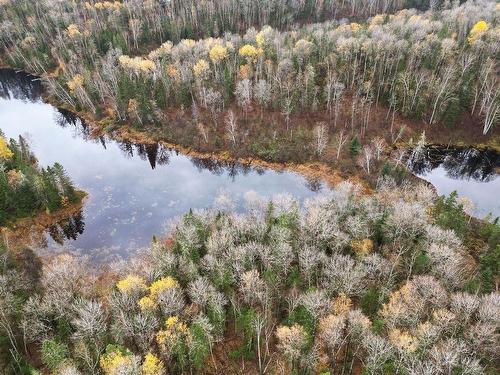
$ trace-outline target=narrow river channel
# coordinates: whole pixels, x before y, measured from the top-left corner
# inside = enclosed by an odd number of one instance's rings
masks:
[[[88,255],[96,262],[107,262],[119,257],[124,258],[149,245],[153,235],[162,235],[165,230],[165,223],[191,209],[199,209],[211,207],[222,191],[233,197],[238,209],[242,207],[246,195],[255,193],[270,199],[274,194],[288,193],[302,200],[326,190],[321,183],[310,181],[295,173],[261,169],[238,164],[229,165],[214,161],[195,159],[157,145],[138,145],[117,142],[107,138],[91,139],[85,124],[75,117],[41,101],[41,85],[30,76],[8,70],[0,70],[0,128],[7,138],[16,138],[20,135],[27,139],[41,166],[51,165],[55,162],[61,163],[78,188],[84,190],[89,194],[81,214],[47,231],[41,254],[49,254],[62,251],[69,251],[79,255]]]

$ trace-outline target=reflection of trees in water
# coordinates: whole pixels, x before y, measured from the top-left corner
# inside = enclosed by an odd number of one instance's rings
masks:
[[[216,175],[222,175],[226,171],[233,182],[238,175],[247,175],[251,172],[256,170],[252,166],[245,164],[235,162],[216,160],[216,159],[192,157],[190,160],[195,167],[200,171],[207,170]]]
[[[170,150],[164,147],[160,147],[157,155],[156,162],[160,165],[167,165],[170,161]]]
[[[88,127],[83,125],[84,124],[79,124],[80,120],[78,116],[77,116],[73,113],[65,109],[61,108],[57,110],[56,117],[56,122],[60,127],[65,128],[69,125],[76,127],[81,127],[85,129],[88,129]]]
[[[265,173],[265,169],[261,167],[255,167],[255,169],[254,169],[258,175],[264,175]]]
[[[307,178],[306,181],[306,185],[311,191],[316,192],[320,192],[323,186],[322,181],[318,178]]]
[[[64,241],[69,239],[76,240],[78,236],[84,232],[85,225],[82,211],[79,211],[78,213],[71,216],[60,221],[54,225],[50,226],[47,230],[53,240],[58,244],[63,245]]]
[[[93,140],[90,133],[90,127],[75,114],[67,110],[58,108],[55,114],[54,119],[57,125],[63,128],[72,127],[74,135],[81,138],[86,141],[91,141]]]
[[[12,70],[0,69],[0,97],[10,99],[18,99],[34,101],[40,100],[43,88],[41,82],[35,77],[25,73],[16,73]],[[158,165],[165,165],[169,163],[172,150],[160,144],[136,144],[129,142],[119,142],[111,140],[117,144],[125,157],[131,158],[137,155],[143,160],[148,161],[153,170]],[[191,162],[200,171],[207,170],[214,174],[219,176],[227,171],[229,177],[234,181],[238,175],[246,175],[251,172],[255,172],[259,175],[265,174],[265,168],[255,167],[245,164],[217,160],[206,158],[200,158],[192,157]],[[75,136],[79,137],[86,141],[99,142],[106,150],[109,139],[103,136],[96,139],[92,137],[89,125],[73,113],[67,110],[58,108],[55,115],[55,123],[63,128],[71,127],[74,131]],[[51,228],[50,232],[56,242],[66,237],[70,238],[75,232],[72,227],[73,223],[69,222],[67,226],[69,231],[67,235],[63,227],[57,227]],[[321,190],[321,183],[317,181],[307,181],[306,186],[314,192]]]
[[[170,160],[170,154],[171,150],[167,148],[160,144],[156,143],[156,144],[135,145],[138,154],[142,160],[148,160],[152,169],[155,169],[157,164],[160,165],[167,165]]]
[[[34,102],[41,99],[42,87],[40,80],[33,76],[22,72],[17,73],[13,70],[7,69],[0,69],[0,97],[4,99],[11,99],[26,100]]]
[[[107,150],[106,144],[106,140],[104,136],[100,136],[98,139],[101,144],[105,150],[106,148]]]
[[[166,165],[169,163],[171,150],[168,148],[160,144],[133,144],[129,142],[118,142],[118,146],[126,158],[132,158],[134,155],[134,150],[137,155],[143,160],[148,160],[152,169],[155,169],[157,165]]]
[[[471,148],[467,149],[462,148],[450,148],[435,146],[427,146],[417,153],[412,152],[407,162],[411,171],[417,174],[423,174],[432,170],[440,166],[444,168],[450,178],[459,179],[471,179],[484,182],[492,180],[496,175],[496,168],[500,168],[500,154],[491,149],[481,150]]]
[[[132,158],[134,154],[133,149],[133,145],[129,142],[122,142],[118,143],[119,150],[121,150],[123,155],[127,158]]]
[[[260,176],[265,174],[266,169],[261,167],[230,161],[225,161],[209,158],[191,157],[190,161],[200,172],[206,170],[215,175],[220,176],[226,172],[233,182],[239,174],[245,176],[253,172]],[[134,144],[130,142],[123,141],[117,143],[124,156],[131,159],[136,154],[143,160],[148,161],[152,169],[155,169],[157,165],[168,165],[170,161],[170,156],[174,153],[179,156],[179,152],[170,148],[166,147],[159,143],[155,144]],[[321,191],[323,185],[320,179],[309,179],[304,183],[311,191],[316,192]]]
[[[223,163],[214,159],[193,157],[190,159],[192,164],[200,171],[207,170],[214,174],[218,176],[222,175],[225,169]]]

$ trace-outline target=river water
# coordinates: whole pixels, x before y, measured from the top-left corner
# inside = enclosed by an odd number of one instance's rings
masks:
[[[168,221],[185,213],[190,209],[201,209],[213,206],[216,199],[223,192],[233,198],[237,209],[242,207],[245,197],[254,192],[263,197],[270,198],[275,194],[288,193],[302,200],[326,190],[324,186],[316,181],[309,181],[295,173],[261,169],[238,164],[228,164],[189,157],[158,145],[139,145],[117,142],[107,138],[91,139],[87,126],[77,118],[40,100],[41,84],[28,75],[0,69],[0,128],[7,138],[17,138],[20,134],[27,139],[41,166],[46,166],[58,162],[62,164],[77,187],[89,194],[81,213],[49,229],[42,242],[44,248],[38,250],[43,254],[67,251],[80,255],[88,255],[96,262],[108,262],[116,258],[125,258],[150,244],[153,235],[163,235]]]
[[[489,213],[493,217],[500,217],[500,154],[495,150],[439,146],[434,145],[425,147],[413,153],[408,162],[409,169],[418,176],[434,185],[440,195],[448,195],[455,190],[459,197],[466,197],[472,202],[473,206],[470,213],[479,218],[485,218]]]
[[[42,102],[40,82],[28,75],[0,69],[0,128],[7,138],[16,138],[20,135],[27,138],[42,167],[58,162],[62,164],[79,189],[85,190],[89,195],[81,212],[48,229],[38,242],[40,254],[52,254],[64,251],[90,256],[95,263],[102,263],[121,258],[127,258],[149,245],[153,236],[165,234],[166,223],[192,209],[210,208],[221,193],[231,196],[236,204],[236,209],[241,209],[245,197],[255,193],[265,198],[284,193],[291,194],[301,201],[327,190],[319,181],[310,181],[293,172],[280,172],[237,164],[227,164],[211,160],[189,157],[158,145],[140,145],[115,141],[106,137],[92,140],[87,126],[73,115]],[[418,176],[432,183],[440,194],[448,194],[456,190],[460,196],[468,197],[474,204],[473,215],[484,218],[489,212],[500,217],[500,155],[494,151],[431,146],[423,149],[408,160],[409,168]]]

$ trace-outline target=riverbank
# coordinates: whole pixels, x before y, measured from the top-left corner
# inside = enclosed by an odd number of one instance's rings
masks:
[[[32,216],[18,219],[7,226],[0,227],[0,232],[9,250],[15,251],[24,246],[30,247],[34,244],[39,244],[44,242],[47,229],[54,226],[58,223],[81,212],[87,198],[87,193],[78,189],[76,193],[78,198],[78,202],[71,203],[64,207],[53,212],[46,212],[46,211],[34,213]]]
[[[59,107],[68,121],[73,122],[78,118],[82,118],[85,136],[95,139],[108,137],[123,144],[124,148],[135,147],[152,150],[157,149],[169,149],[191,158],[200,164],[232,168],[236,165],[240,165],[244,168],[267,169],[278,171],[291,171],[307,178],[313,188],[321,181],[332,187],[344,180],[349,180],[364,187],[364,192],[368,194],[373,190],[380,175],[390,174],[399,181],[404,177],[417,181],[421,180],[408,173],[403,173],[405,159],[402,155],[402,151],[415,146],[424,133],[427,144],[436,138],[447,147],[453,148],[451,140],[443,137],[451,132],[439,131],[437,127],[428,128],[434,131],[423,133],[403,123],[397,115],[394,120],[394,128],[399,128],[400,132],[390,145],[392,134],[387,134],[387,128],[373,125],[367,128],[364,137],[360,139],[356,151],[349,141],[354,132],[347,133],[341,152],[337,154],[335,129],[329,135],[330,139],[321,155],[311,154],[311,149],[306,150],[310,154],[301,155],[300,149],[292,153],[293,160],[281,159],[279,161],[265,160],[252,154],[252,147],[241,137],[234,143],[225,135],[222,127],[211,129],[206,142],[197,134],[192,133],[193,120],[189,114],[173,112],[169,114],[165,126],[145,126],[141,128],[125,124],[119,124],[108,117],[100,119],[84,111],[77,112],[74,108],[62,105],[49,96],[45,95],[45,101]],[[286,130],[283,124],[279,123],[280,114],[272,113],[263,117],[256,113],[241,114],[237,108],[231,108],[237,116],[241,116],[242,127],[238,132],[252,131],[257,138],[261,132],[265,132],[264,121],[271,121],[277,129]],[[290,134],[306,130],[310,132],[315,132],[308,124],[291,117]],[[308,120],[317,123],[323,113],[319,112],[308,119],[303,116],[302,121]],[[465,127],[454,133],[461,141],[456,143],[463,144]],[[215,122],[212,119],[206,119],[201,111],[197,118],[201,121]],[[382,121],[373,123],[378,124],[383,122],[385,115],[378,110],[378,118]],[[374,149],[376,139],[380,141],[382,146],[378,151]],[[181,140],[182,144],[169,141],[173,138]],[[496,136],[487,136],[489,142],[494,141]],[[216,122],[225,122],[221,114]],[[152,162],[150,151],[146,151],[148,157]],[[369,148],[369,154],[365,155],[365,147]],[[476,137],[469,135],[468,139],[480,139]],[[462,124],[467,122],[465,114]],[[378,133],[384,136],[376,138]],[[338,129],[337,133],[347,128]]]
[[[326,183],[329,187],[333,187],[342,181],[349,180],[364,187],[366,194],[373,190],[359,171],[350,170],[350,173],[333,168],[330,163],[319,160],[314,160],[302,162],[285,161],[279,162],[268,161],[259,158],[254,155],[247,155],[241,156],[241,148],[239,152],[233,148],[225,150],[217,149],[211,150],[204,147],[200,150],[193,145],[184,145],[170,141],[163,135],[161,128],[152,128],[138,129],[127,124],[118,126],[108,118],[98,120],[90,113],[83,111],[77,111],[73,108],[62,104],[50,97],[44,95],[44,101],[54,106],[65,110],[82,119],[90,127],[92,138],[97,138],[103,136],[108,136],[113,140],[121,142],[128,142],[134,144],[149,145],[158,144],[181,153],[187,156],[201,159],[218,161],[224,163],[235,163],[252,167],[270,169],[277,171],[291,171],[312,180],[319,180]]]
[[[357,175],[362,180],[367,177],[356,159],[365,145],[373,148],[374,139],[383,139],[383,152],[388,156],[393,149],[413,148],[423,134],[427,143],[461,147],[490,148],[500,152],[500,129],[494,128],[485,136],[482,132],[480,120],[467,113],[462,113],[454,125],[438,124],[431,126],[422,121],[410,120],[392,112],[380,105],[374,109],[368,124],[361,126],[349,118],[351,104],[348,99],[344,104],[336,121],[338,125],[334,126],[332,117],[325,111],[294,113],[287,122],[280,112],[269,110],[261,111],[255,108],[245,112],[234,106],[227,108],[215,118],[208,112],[198,108],[195,117],[187,109],[173,109],[164,113],[164,120],[160,126],[151,125],[135,126],[128,122],[119,124],[112,116],[97,117],[91,113],[63,104],[52,97],[44,95],[45,101],[70,112],[83,119],[91,128],[94,137],[109,135],[118,140],[144,144],[160,143],[184,153],[226,161],[250,162],[275,169],[292,168],[301,164],[302,173],[308,170],[308,164],[320,163],[324,168],[343,177]],[[234,114],[237,125],[232,134],[226,127],[227,117],[230,111]],[[320,125],[324,126],[323,140],[318,139],[317,130]],[[358,143],[358,150],[352,153],[352,142]],[[323,150],[318,151],[319,142],[324,142]],[[311,175],[317,175],[313,168]]]
[[[500,131],[494,128],[487,136],[483,135],[478,120],[467,114],[462,114],[453,132],[443,125],[428,126],[422,122],[407,120],[396,114],[389,113],[381,106],[375,109],[368,125],[360,130],[348,119],[350,103],[345,103],[337,120],[339,124],[335,129],[331,124],[332,118],[325,112],[291,114],[288,127],[281,113],[255,110],[244,112],[235,107],[229,108],[215,118],[210,114],[199,109],[195,119],[185,110],[172,110],[164,114],[166,120],[159,126],[147,125],[140,127],[126,123],[120,124],[111,116],[98,117],[86,111],[79,111],[72,107],[61,103],[45,92],[43,98],[46,102],[70,112],[85,121],[90,128],[92,137],[107,136],[119,141],[141,144],[159,144],[193,157],[256,166],[280,171],[286,169],[299,173],[309,179],[320,179],[332,186],[343,180],[348,179],[373,187],[381,167],[392,161],[393,150],[412,148],[424,133],[427,142],[437,144],[478,147],[487,147],[500,151]],[[232,141],[225,124],[228,109],[234,113],[238,124]],[[318,124],[326,124],[323,141],[318,139],[317,129]],[[325,143],[319,153],[318,148],[320,141]],[[383,147],[376,151],[374,147]],[[375,138],[379,144],[374,145]]]
[[[180,134],[186,145],[175,144],[167,141],[169,129],[185,129],[188,134],[192,122],[187,114],[183,117],[170,113],[170,120],[166,126],[147,126],[142,129],[128,125],[120,125],[107,118],[100,120],[85,112],[78,112],[67,106],[60,106],[63,115],[69,123],[75,124],[76,118],[82,118],[84,123],[78,126],[85,135],[85,139],[92,138],[103,143],[108,143],[107,137],[120,143],[119,147],[127,154],[135,148],[135,154],[148,159],[153,169],[156,163],[163,164],[159,157],[168,149],[189,157],[195,165],[212,170],[216,173],[222,169],[243,171],[250,167],[256,171],[267,169],[278,171],[290,171],[306,178],[311,190],[319,188],[322,181],[331,188],[346,179],[363,186],[364,194],[370,194],[375,186],[378,178],[381,174],[393,176],[398,182],[407,179],[418,182],[422,180],[405,171],[405,160],[401,153],[403,148],[414,146],[421,133],[416,132],[410,133],[408,126],[404,136],[400,137],[395,144],[389,145],[386,139],[379,156],[372,154],[368,171],[364,162],[363,150],[359,145],[356,156],[352,151],[352,145],[346,142],[337,160],[334,141],[330,142],[321,156],[302,161],[273,162],[247,155],[251,150],[245,144],[240,147],[230,144],[227,150],[228,143],[218,145],[212,142],[200,142],[199,137],[188,138]],[[377,133],[384,130],[374,126],[369,128],[360,142],[365,145],[369,139],[375,139]],[[155,207],[161,195],[147,203],[142,199],[142,207],[137,207],[135,211],[145,209],[149,206]],[[258,133],[262,126],[262,119],[257,115],[254,133]],[[297,120],[292,131],[298,131],[304,127]],[[44,100],[54,105],[59,104],[52,98],[45,96]],[[253,115],[249,114],[245,125],[251,127]],[[188,173],[184,164],[181,168],[183,176]],[[198,179],[193,175],[185,182],[191,184],[193,179]],[[163,184],[158,181],[157,189],[165,189]],[[35,100],[40,100],[41,89],[37,88],[38,95]],[[157,235],[162,232],[157,229],[150,229]],[[402,126],[396,118],[395,127]],[[94,241],[92,247],[101,248]],[[168,213],[161,211],[163,219]],[[193,201],[186,209],[193,208]],[[95,160],[103,160],[101,155]],[[414,133],[414,138],[407,136]],[[81,182],[85,187],[88,182]],[[273,116],[262,116],[267,119]],[[154,208],[148,211],[157,212]],[[167,204],[175,204],[175,200]],[[111,225],[109,230],[114,233]],[[192,145],[186,143],[191,140]],[[111,159],[107,163],[114,163]],[[102,199],[109,199],[103,195]],[[100,190],[106,186],[104,183]],[[280,114],[274,114],[276,118]],[[203,205],[208,204],[204,200]],[[100,231],[102,227],[95,229]],[[175,197],[175,186],[173,191]],[[79,150],[80,146],[75,145]],[[438,189],[433,190],[439,193]]]

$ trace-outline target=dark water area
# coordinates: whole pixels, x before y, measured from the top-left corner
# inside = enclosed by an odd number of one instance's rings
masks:
[[[237,209],[242,209],[245,197],[254,194],[267,198],[284,193],[290,194],[302,201],[328,189],[320,182],[308,180],[298,174],[257,168],[236,163],[224,163],[214,160],[189,157],[158,144],[144,145],[115,141],[107,137],[92,139],[87,125],[71,113],[54,107],[41,101],[42,86],[39,81],[28,75],[7,70],[0,70],[0,128],[7,138],[16,138],[20,135],[27,139],[41,166],[52,165],[55,161],[62,164],[77,187],[89,193],[82,212],[48,229],[37,249],[42,254],[51,254],[64,251],[69,251],[79,255],[87,255],[97,263],[128,257],[150,244],[152,237],[164,234],[166,222],[193,209],[211,208],[222,191],[233,199]]]
[[[468,198],[474,205],[472,212],[476,217],[483,218],[490,214],[494,217],[500,216],[500,153],[490,149],[483,149],[452,147],[433,145],[414,149],[407,161],[409,169],[418,176],[434,185],[440,195],[447,195],[456,190],[459,196]]]

